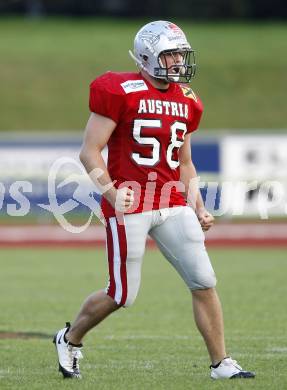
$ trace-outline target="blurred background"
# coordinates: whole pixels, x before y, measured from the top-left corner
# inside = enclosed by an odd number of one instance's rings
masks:
[[[206,235],[206,244],[219,281],[217,289],[223,303],[228,351],[244,367],[258,373],[252,389],[287,389],[286,362],[287,349],[286,336],[287,311],[283,309],[287,294],[286,274],[287,222],[287,111],[286,103],[287,70],[287,2],[276,0],[144,0],[0,0],[0,319],[0,389],[63,389],[63,382],[56,372],[57,364],[51,342],[52,336],[65,320],[72,320],[84,298],[96,289],[103,288],[107,282],[104,227],[91,212],[96,210],[99,198],[79,163],[78,156],[88,115],[89,83],[105,71],[137,71],[128,53],[136,33],[142,25],[155,19],[169,19],[182,27],[196,52],[197,72],[191,86],[203,101],[205,109],[200,129],[192,135],[192,155],[200,177],[200,185],[207,207],[216,217],[216,224]],[[210,389],[206,350],[192,320],[190,296],[181,280],[157,250],[146,250],[142,286],[136,303],[131,309],[117,312],[85,340],[84,381],[81,388],[119,389]]]
[[[235,240],[259,242],[286,243],[287,183],[287,142],[286,85],[287,51],[286,2],[261,0],[188,0],[177,2],[156,0],[135,3],[130,0],[80,1],[0,0],[0,194],[2,237],[3,243],[56,241],[60,233],[39,229],[58,226],[59,219],[51,211],[51,199],[49,195],[48,178],[51,167],[58,158],[65,157],[77,161],[84,128],[89,115],[88,105],[89,83],[104,71],[136,71],[135,66],[128,53],[136,33],[142,25],[154,19],[167,19],[173,21],[183,29],[196,52],[197,72],[191,86],[204,102],[205,111],[200,128],[192,137],[192,154],[201,179],[201,188],[207,206],[218,218],[218,227],[207,237],[212,242],[222,242]],[[62,181],[74,173],[84,175],[69,159],[56,168],[55,188],[57,209],[72,224],[84,224],[91,215],[91,207],[74,194],[79,184],[72,180],[61,185]],[[63,232],[64,240],[94,243],[94,232],[89,236],[87,232],[70,238]],[[82,179],[79,193],[87,192],[88,182]],[[24,223],[26,230],[26,237],[21,227]],[[97,218],[91,220],[97,228]]]

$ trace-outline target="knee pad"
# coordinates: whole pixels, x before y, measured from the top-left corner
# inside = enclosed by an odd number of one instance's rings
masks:
[[[213,288],[216,286],[217,280],[214,272],[209,272],[202,274],[198,274],[196,278],[196,282],[195,280],[193,281],[191,287],[190,285],[190,290],[204,289]]]

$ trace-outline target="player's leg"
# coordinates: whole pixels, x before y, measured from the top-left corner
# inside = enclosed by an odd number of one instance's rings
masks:
[[[150,231],[150,235],[154,238],[163,254],[175,268],[181,276],[192,293],[193,297],[193,309],[196,324],[205,341],[210,357],[212,365],[223,364],[225,370],[218,366],[220,371],[219,377],[231,377],[231,374],[241,376],[250,377],[249,374],[234,366],[231,359],[227,360],[223,360],[226,356],[224,337],[223,319],[221,305],[215,289],[216,280],[214,272],[204,245],[204,235],[194,211],[188,207],[183,207],[176,210],[172,210],[171,215],[166,218],[164,222],[155,227]]]
[[[74,322],[65,335],[65,339],[71,343],[76,345],[81,344],[83,338],[87,332],[98,324],[110,314],[116,310],[120,307],[110,296],[109,297],[103,289],[94,293],[87,297],[82,306]]]
[[[210,357],[212,365],[217,365],[222,359],[226,357],[226,352],[225,348],[223,318],[221,305],[217,294],[215,288],[209,288],[205,289],[192,290],[193,304],[193,311],[196,324],[205,341]]]
[[[136,297],[139,288],[140,282],[142,259],[144,253],[147,234],[149,227],[149,218],[143,218],[142,214],[133,214],[124,216],[124,221],[120,221],[113,217],[107,221],[107,247],[109,270],[109,283],[106,291],[100,291],[90,295],[84,303],[75,321],[71,327],[66,337],[71,342],[75,344],[81,343],[83,336],[112,312],[123,306],[127,307],[133,303]]]
[[[191,291],[195,293],[193,302],[195,321],[206,343],[207,347],[212,363],[218,362],[224,358],[226,354],[224,346],[223,325],[221,308],[214,288],[216,281],[214,272],[204,245],[204,235],[197,218],[191,208],[181,207],[172,211],[173,215],[168,216],[165,221],[152,229],[150,234],[154,239],[163,254],[175,268],[181,276]]]
[[[82,348],[81,342],[86,333],[119,307],[123,306],[127,307],[133,303],[136,297],[140,284],[142,258],[144,253],[146,238],[150,225],[151,217],[145,216],[141,214],[136,215],[126,215],[122,221],[115,218],[110,218],[107,222],[107,248],[109,268],[109,283],[106,291],[99,291],[89,296],[82,306],[79,313],[72,326],[68,325],[57,333],[55,340],[59,358],[60,370],[65,377],[79,377],[79,369],[74,370],[72,355],[67,348],[76,349]]]

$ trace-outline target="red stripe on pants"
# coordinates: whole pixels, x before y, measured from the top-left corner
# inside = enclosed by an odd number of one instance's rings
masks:
[[[108,253],[109,275],[109,285],[107,290],[107,294],[112,298],[117,301],[118,305],[124,305],[126,301],[127,297],[127,270],[126,266],[127,254],[127,244],[125,227],[123,218],[119,222],[117,218],[113,218],[113,222],[116,222],[113,225],[113,233],[112,232],[110,220],[107,221],[107,249]],[[116,255],[114,249],[114,245],[119,245],[119,258],[115,259]],[[115,278],[115,260],[116,262],[116,272],[117,278]],[[122,291],[120,297],[117,294],[120,289]],[[114,232],[115,237],[112,237]]]
[[[107,293],[113,300],[115,297],[115,287],[114,270],[113,266],[114,260],[113,239],[110,224],[108,219],[107,222],[106,230],[107,238],[107,253],[108,257],[109,277],[109,283],[107,291]]]
[[[120,246],[120,252],[121,260],[120,271],[122,287],[122,296],[121,300],[120,305],[124,305],[126,301],[127,297],[127,292],[128,288],[127,283],[127,270],[126,266],[127,254],[127,245],[126,232],[124,223],[124,219],[121,219],[120,224],[119,224],[117,220],[117,224],[118,234]]]

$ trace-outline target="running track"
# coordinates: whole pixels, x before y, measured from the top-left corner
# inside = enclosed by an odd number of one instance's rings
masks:
[[[6,226],[1,225],[0,228],[0,247],[37,247],[41,246],[50,247],[92,247],[105,245],[105,230],[103,226],[95,225],[91,226],[83,232],[79,234],[75,234],[67,232],[61,227],[57,225],[46,225]],[[218,222],[206,235],[206,242],[207,246],[250,246],[259,247],[274,246],[278,247],[287,246],[287,223],[236,223]],[[148,245],[153,246],[152,240],[148,240]]]

